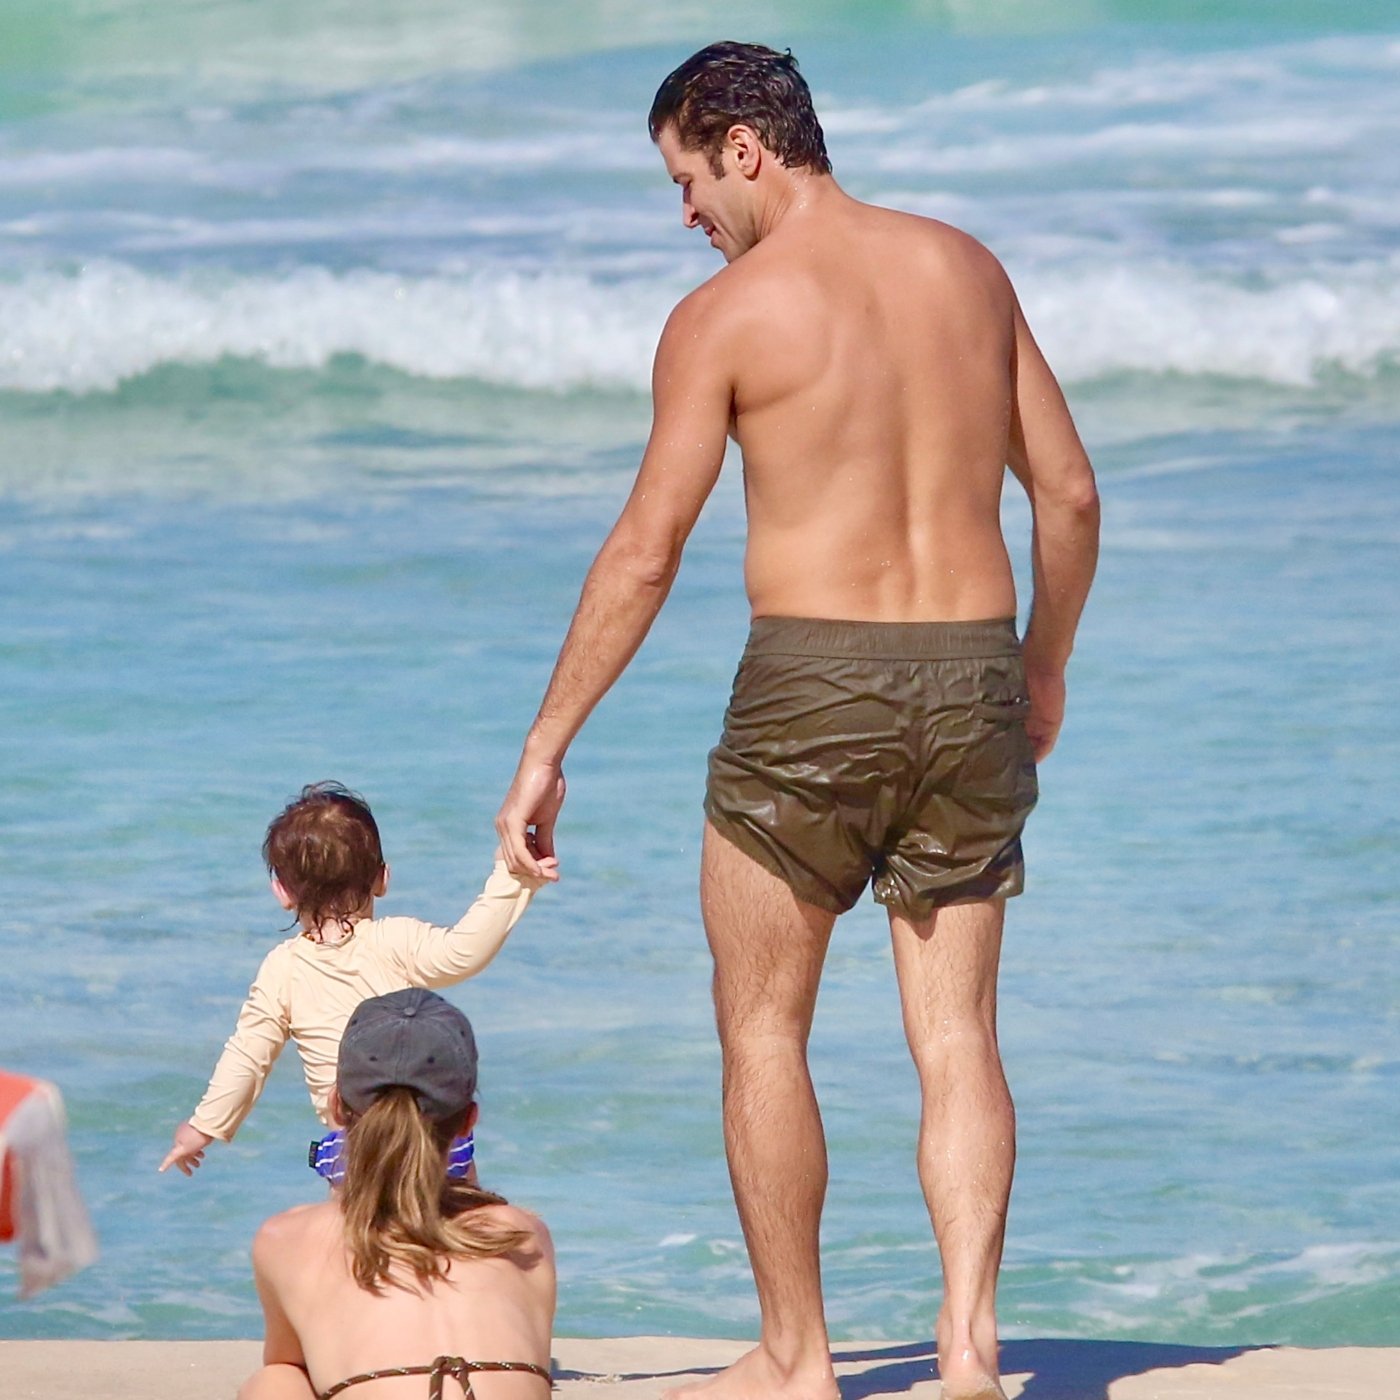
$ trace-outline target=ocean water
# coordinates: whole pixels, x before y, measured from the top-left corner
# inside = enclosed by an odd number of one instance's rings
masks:
[[[1028,835],[1029,893],[1011,906],[1002,984],[1003,1047],[1020,1114],[1020,1155],[1000,1301],[1005,1334],[1204,1343],[1400,1344],[1400,804],[1395,692],[1400,673],[1400,17],[1391,3],[1157,4],[902,3],[618,3],[170,4],[10,3],[0,24],[0,820],[5,852],[0,1063],[58,1081],[104,1254],[98,1266],[27,1305],[14,1301],[13,1259],[0,1259],[0,1336],[202,1337],[257,1334],[246,1248],[262,1217],[318,1193],[298,1159],[315,1125],[291,1054],[242,1133],[191,1181],[155,1175],[173,1126],[193,1107],[257,962],[282,927],[257,858],[264,823],[303,782],[333,775],[371,797],[396,874],[388,911],[455,917],[488,870],[494,814],[590,560],[626,493],[648,427],[648,359],[669,306],[717,265],[687,232],[643,124],[655,83],[694,46],[728,35],[793,46],[815,90],[840,180],[855,194],[952,220],[1003,257],[1095,454],[1105,503],[1104,558],[1071,673],[1070,718]],[[737,462],[702,517],[671,601],[641,654],[574,747],[561,845],[565,882],[542,895],[488,974],[456,991],[484,1044],[484,1177],[550,1221],[561,1251],[561,1334],[748,1334],[757,1320],[723,1163],[707,962],[695,899],[702,774],[745,629]],[[912,1165],[917,1112],[880,912],[867,903],[837,926],[812,1045],[833,1160],[824,1267],[834,1336],[926,1338],[937,1306],[936,1267]],[[1009,491],[1006,528],[1024,557],[1029,515]]]

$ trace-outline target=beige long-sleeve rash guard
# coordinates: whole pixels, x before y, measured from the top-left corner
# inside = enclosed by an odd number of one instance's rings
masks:
[[[542,881],[519,880],[498,861],[479,898],[450,929],[403,916],[359,921],[344,941],[330,946],[298,934],[273,948],[263,961],[203,1098],[190,1119],[190,1125],[216,1139],[230,1141],[260,1095],[272,1066],[289,1037],[296,1041],[313,1105],[323,1122],[328,1122],[328,1097],[334,1084],[340,1040],[349,1017],[363,999],[414,986],[441,988],[477,974],[493,959]]]

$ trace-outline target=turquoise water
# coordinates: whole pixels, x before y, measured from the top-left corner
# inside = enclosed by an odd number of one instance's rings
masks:
[[[316,1194],[297,1158],[314,1126],[294,1061],[282,1064],[244,1132],[191,1182],[154,1175],[172,1126],[192,1107],[262,952],[280,933],[256,854],[265,821],[302,781],[335,775],[372,798],[396,873],[390,911],[453,916],[486,874],[493,814],[593,552],[624,497],[646,432],[649,353],[669,304],[715,266],[687,234],[642,122],[655,82],[693,46],[733,28],[718,6],[404,4],[372,21],[351,6],[73,4],[11,8],[12,43],[0,46],[0,336],[1,822],[7,854],[0,1062],[58,1081],[104,1252],[100,1265],[30,1304],[0,1304],[0,1336],[253,1336],[246,1244],[265,1214]],[[1066,5],[1045,25],[1036,6],[751,6],[745,35],[793,45],[818,95],[838,174],[854,193],[953,219],[1004,257],[1093,449],[1105,496],[1105,556],[1071,677],[1071,716],[1028,838],[1030,892],[1010,910],[1001,1019],[1022,1147],[1001,1294],[1006,1333],[1231,1343],[1400,1343],[1400,1152],[1393,1126],[1400,1061],[1400,826],[1396,814],[1400,500],[1395,485],[1400,353],[1400,28],[1389,5],[1278,6]],[[576,744],[562,843],[566,882],[543,896],[488,975],[459,989],[485,1046],[485,1175],[552,1223],[561,1249],[561,1333],[743,1334],[756,1320],[722,1160],[706,957],[694,898],[701,780],[747,620],[739,580],[743,504],[731,469],[701,522],[671,602],[637,661]],[[880,915],[867,904],[838,928],[812,1048],[833,1153],[825,1277],[837,1337],[926,1337],[938,1295],[912,1163],[916,1110]],[[1025,506],[1008,499],[1007,528],[1024,555]]]

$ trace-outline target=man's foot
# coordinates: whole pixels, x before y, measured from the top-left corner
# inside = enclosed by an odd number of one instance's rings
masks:
[[[811,1364],[791,1368],[779,1366],[760,1345],[716,1375],[689,1385],[676,1387],[663,1393],[662,1400],[738,1400],[760,1400],[764,1397],[780,1397],[784,1400],[839,1400],[839,1391],[829,1355],[815,1359]]]
[[[979,1327],[981,1346],[965,1333],[956,1339],[945,1315],[940,1315],[938,1323],[938,1363],[941,1382],[941,1400],[1007,1400],[1000,1382],[994,1321]]]
[[[945,1381],[941,1391],[941,1400],[1007,1400],[1006,1394],[998,1381],[986,1378],[973,1389],[951,1389]]]
[[[939,1374],[941,1382],[941,1400],[1007,1400],[996,1370],[987,1366],[973,1349],[969,1348],[957,1355],[949,1355],[946,1362],[942,1351],[939,1357]]]

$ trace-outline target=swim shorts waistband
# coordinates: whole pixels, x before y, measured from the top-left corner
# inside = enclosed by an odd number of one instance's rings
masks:
[[[1020,654],[1015,618],[951,622],[880,622],[771,616],[753,618],[745,654],[884,660],[930,661],[983,658]]]

